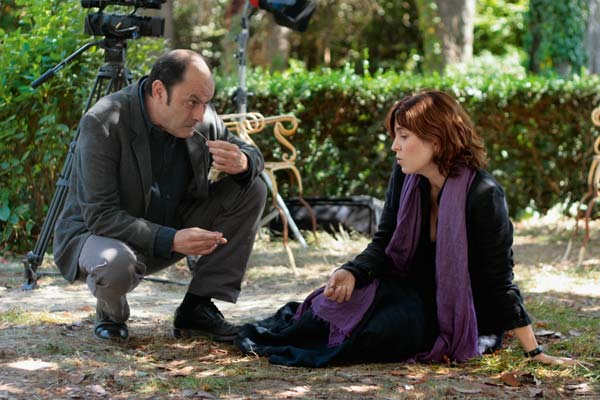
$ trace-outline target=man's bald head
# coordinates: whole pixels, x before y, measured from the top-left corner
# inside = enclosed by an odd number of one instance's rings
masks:
[[[170,97],[173,86],[183,81],[188,67],[193,68],[196,73],[207,81],[210,85],[214,85],[212,74],[208,65],[204,58],[199,54],[191,50],[185,49],[176,49],[158,58],[154,64],[144,86],[145,93],[149,96],[152,96],[152,86],[154,81],[161,81],[166,88],[168,97]]]

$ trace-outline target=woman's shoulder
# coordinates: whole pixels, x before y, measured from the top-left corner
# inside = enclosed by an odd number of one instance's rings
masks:
[[[477,170],[470,188],[468,196],[468,202],[479,199],[499,197],[504,198],[504,190],[498,181],[490,174],[485,170]]]
[[[508,206],[506,201],[504,192],[502,187],[493,176],[484,170],[477,171],[467,197],[467,214],[471,216],[478,216],[487,219],[505,217],[508,213]]]

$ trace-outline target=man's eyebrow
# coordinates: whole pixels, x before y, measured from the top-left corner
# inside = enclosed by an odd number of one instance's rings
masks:
[[[201,98],[194,94],[190,94],[187,98],[201,103],[204,104],[209,103],[207,102],[211,100],[205,101],[201,99]]]

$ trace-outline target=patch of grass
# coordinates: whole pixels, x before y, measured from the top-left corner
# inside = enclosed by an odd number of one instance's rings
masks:
[[[182,390],[187,389],[191,389],[202,390],[208,392],[219,392],[227,390],[229,387],[228,379],[224,377],[205,377],[188,376],[184,377],[175,377],[167,379],[156,378],[152,378],[138,386],[137,389],[140,393],[155,393],[166,394],[176,389]]]
[[[12,308],[8,310],[0,313],[0,324],[15,325],[24,325],[33,322],[32,317],[30,312],[26,312],[15,308]]]
[[[61,342],[49,342],[37,347],[42,354],[53,355],[69,356],[73,355],[73,348]]]
[[[31,326],[32,325],[57,324],[65,324],[73,321],[74,319],[67,314],[61,314],[46,312],[33,312],[25,311],[19,308],[11,308],[5,311],[0,311],[0,324],[5,324],[10,326],[23,325]]]
[[[521,371],[528,372],[537,377],[559,383],[571,379],[584,378],[593,382],[600,382],[600,365],[597,358],[600,353],[600,343],[598,339],[597,317],[590,315],[583,315],[572,307],[566,306],[564,302],[539,295],[529,299],[527,306],[529,313],[539,321],[543,322],[534,323],[534,331],[542,329],[561,332],[562,338],[542,336],[538,338],[550,355],[574,357],[591,365],[566,368],[555,366],[549,366],[527,360],[523,357],[521,349],[516,339],[512,338],[505,339],[505,349],[494,355],[487,355],[468,363],[474,374],[500,374],[507,371]],[[583,299],[578,298],[573,302],[580,305]]]

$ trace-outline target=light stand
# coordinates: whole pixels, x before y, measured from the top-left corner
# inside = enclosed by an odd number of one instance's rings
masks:
[[[238,46],[238,50],[235,56],[238,61],[238,68],[239,84],[234,96],[237,107],[237,112],[242,114],[247,112],[248,95],[246,83],[247,67],[246,58],[247,60],[247,47],[249,36],[249,23],[250,19],[258,9],[251,6],[248,0],[245,0],[241,18],[241,30],[236,39]],[[291,215],[281,195],[277,192],[276,199],[277,204],[287,218],[288,225],[296,239],[306,249],[308,246]],[[273,185],[270,178],[267,173],[263,171],[261,176],[271,193],[274,194]],[[279,214],[275,212],[267,215],[260,223],[265,225]]]

